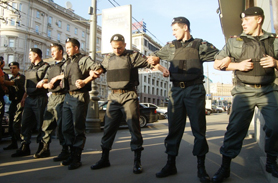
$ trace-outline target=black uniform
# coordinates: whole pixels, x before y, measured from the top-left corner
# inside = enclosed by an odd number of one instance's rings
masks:
[[[85,125],[88,106],[89,100],[89,93],[88,93],[91,89],[91,82],[90,82],[82,88],[78,89],[75,85],[76,80],[80,79],[83,80],[89,76],[89,71],[99,69],[100,65],[95,63],[90,57],[78,53],[71,57],[67,59],[67,64],[65,72],[65,83],[69,92],[67,93],[64,101],[63,110],[63,114],[62,129],[65,140],[65,144],[75,149],[82,150],[84,147],[86,139],[85,134]]]
[[[36,127],[37,131],[38,129],[37,143],[41,142],[42,136],[42,131],[41,127],[43,122],[43,116],[47,102],[47,90],[43,88],[36,88],[37,83],[44,78],[44,77],[49,66],[49,64],[41,60],[37,65],[31,64],[31,65],[25,73],[26,81],[25,80],[25,85],[27,96],[27,97],[24,104],[24,110],[22,120],[22,143],[29,144],[31,143],[31,138],[32,130]]]
[[[21,101],[23,96],[25,92],[25,76],[19,73],[18,72],[17,76],[12,76],[10,79],[10,81],[14,81],[14,85],[9,87],[9,99],[11,102],[11,103],[9,107],[9,132],[12,138],[12,143],[17,143],[17,139],[18,141],[20,138],[21,121],[22,117],[23,108],[21,105]]]
[[[108,101],[105,119],[104,135],[103,135],[101,143],[102,148],[110,150],[112,146],[114,139],[121,121],[122,117],[126,120],[131,134],[131,150],[134,151],[139,150],[143,150],[142,146],[143,142],[141,131],[139,123],[139,103],[136,88],[139,84],[138,75],[138,68],[148,67],[152,67],[140,53],[130,50],[126,50],[121,56],[117,56],[114,54],[110,54],[106,55],[102,63],[103,67],[107,73],[107,80],[108,86],[112,89],[112,93],[108,97]]]
[[[65,140],[62,133],[62,113],[63,105],[65,97],[67,91],[63,84],[63,80],[58,80],[54,85],[54,89],[49,89],[49,92],[52,92],[50,96],[49,97],[48,102],[45,113],[44,114],[44,119],[42,127],[42,132],[43,130],[44,134],[42,141],[48,145],[51,141],[51,134],[56,128],[57,126],[57,135],[61,145],[65,145]],[[44,78],[44,79],[48,79],[49,83],[53,77],[63,74],[66,66],[66,61],[64,58],[61,62],[56,62],[50,66]]]
[[[193,156],[204,156],[208,151],[208,146],[205,135],[206,131],[205,104],[205,96],[206,92],[203,85],[203,62],[214,60],[214,56],[218,51],[213,45],[200,39],[194,39],[192,38],[184,42],[175,40],[165,46],[154,54],[164,60],[170,61],[170,79],[174,85],[169,92],[168,115],[169,129],[169,133],[165,140],[166,153],[173,156],[177,156],[178,154],[180,144],[184,131],[187,114],[189,118],[193,134],[195,138],[193,150]]]

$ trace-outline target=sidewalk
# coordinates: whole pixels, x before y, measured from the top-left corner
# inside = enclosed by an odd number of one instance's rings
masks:
[[[197,172],[197,159],[192,155],[193,143],[194,140],[188,121],[184,134],[177,160],[177,164],[178,174],[164,178],[156,178],[155,173],[159,171],[165,165],[167,156],[164,152],[165,150],[163,142],[168,132],[167,125],[167,120],[161,120],[157,123],[149,124],[147,128],[142,129],[145,150],[142,153],[142,163],[144,170],[143,174],[136,175],[132,173],[133,161],[133,154],[130,150],[129,144],[130,142],[130,134],[128,129],[120,129],[116,137],[110,156],[111,167],[92,171],[89,167],[100,159],[100,142],[103,132],[87,134],[87,141],[82,156],[82,160],[83,166],[76,170],[68,170],[67,167],[60,166],[59,163],[51,161],[53,157],[60,153],[61,148],[57,139],[54,138],[50,146],[52,157],[41,159],[35,159],[31,156],[16,158],[11,158],[10,155],[16,151],[3,151],[3,148],[9,144],[9,139],[0,143],[0,181],[4,183],[13,182],[27,183],[34,182],[48,182],[52,183],[56,182],[63,183],[77,182],[112,183],[126,182],[137,183],[171,182],[175,183],[177,182],[198,183]],[[231,176],[224,182],[231,183],[268,183],[259,159],[265,155],[260,149],[254,139],[246,138],[240,155],[232,161],[231,168]],[[223,141],[223,136],[225,132],[228,119],[226,112],[221,114],[212,114],[207,117],[207,134],[210,151],[207,155],[206,167],[209,175],[212,176],[220,168],[221,158],[219,148]],[[31,146],[31,153],[35,154],[37,147],[34,136]]]

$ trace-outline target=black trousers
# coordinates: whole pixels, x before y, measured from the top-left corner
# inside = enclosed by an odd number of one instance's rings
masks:
[[[18,140],[20,140],[20,138],[21,122],[22,118],[23,108],[20,101],[12,101],[9,107],[9,132],[12,138],[12,141],[15,142]]]

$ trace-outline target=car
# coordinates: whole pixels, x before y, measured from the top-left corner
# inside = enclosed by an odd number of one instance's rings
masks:
[[[139,104],[140,116],[139,120],[141,129],[142,128],[145,127],[149,123],[153,123],[158,121],[158,116],[156,108],[152,107],[147,107],[144,105],[140,103]],[[107,101],[103,103],[99,106],[99,118],[101,122],[101,124],[102,128],[105,124],[105,115],[108,101]],[[122,117],[120,126],[127,125],[125,120]]]
[[[212,110],[208,108],[205,109],[205,114],[208,115],[210,115],[212,112]]]
[[[168,119],[168,112],[167,107],[160,107],[152,103],[140,103],[148,107],[155,107],[159,116],[159,119]]]
[[[219,106],[212,105],[212,112],[217,113],[222,113],[224,111],[222,107],[217,107]]]

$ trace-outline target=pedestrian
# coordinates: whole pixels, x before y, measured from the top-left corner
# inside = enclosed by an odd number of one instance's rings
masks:
[[[278,67],[278,40],[275,34],[269,33],[263,30],[262,27],[264,20],[264,13],[262,9],[258,7],[252,7],[247,9],[240,15],[242,22],[243,33],[238,36],[233,37],[229,39],[223,49],[216,55],[215,59],[214,68],[220,70],[235,71],[236,84],[231,93],[233,96],[232,110],[229,119],[229,123],[224,138],[223,144],[220,149],[222,156],[222,165],[212,179],[213,182],[221,182],[230,176],[230,168],[231,160],[237,156],[240,152],[244,138],[245,138],[254,113],[254,109],[257,105],[265,120],[264,130],[265,132],[265,153],[267,154],[266,167],[266,171],[270,173],[275,177],[278,177],[278,168],[276,161],[278,153],[278,120],[277,116],[278,110],[278,86],[274,84],[275,76],[275,71]]]
[[[211,44],[201,39],[195,38],[190,34],[190,23],[188,19],[184,17],[175,17],[171,23],[173,34],[177,39],[171,42],[155,53],[156,57],[149,57],[149,62],[156,62],[160,59],[170,61],[170,81],[172,82],[173,86],[169,92],[168,115],[169,132],[164,142],[168,156],[167,164],[162,169],[160,172],[156,173],[156,177],[161,178],[176,174],[177,170],[175,162],[178,155],[180,144],[184,132],[187,115],[189,118],[192,132],[195,137],[193,151],[193,155],[197,157],[197,174],[201,182],[209,182],[210,180],[205,168],[205,157],[209,150],[206,137],[205,97],[206,93],[203,83],[203,62],[209,61],[213,61],[215,54],[219,51]]]
[[[108,101],[105,118],[104,134],[101,141],[102,153],[101,159],[95,164],[90,167],[94,170],[110,166],[109,155],[109,151],[111,150],[113,142],[122,118],[124,118],[128,125],[131,136],[131,150],[134,151],[134,162],[133,173],[137,174],[142,172],[141,159],[141,155],[143,140],[139,123],[139,101],[136,88],[139,84],[138,75],[138,68],[146,68],[144,67],[152,68],[152,65],[148,63],[146,58],[141,53],[125,49],[126,45],[124,37],[120,34],[116,34],[111,37],[110,42],[114,53],[107,54],[102,62],[102,66],[105,72],[107,72],[107,83],[112,92],[108,97]],[[159,65],[159,69],[167,75],[168,70]]]
[[[66,69],[65,70],[65,83],[68,88],[68,92],[66,95],[64,102],[62,116],[63,117],[62,124],[62,129],[65,140],[66,145],[70,147],[70,154],[69,158],[61,162],[61,165],[68,166],[69,170],[77,169],[82,165],[81,160],[81,154],[85,144],[86,139],[85,132],[85,125],[88,106],[89,100],[89,93],[88,93],[91,89],[91,81],[99,76],[92,74],[96,70],[101,69],[100,64],[97,63],[88,56],[86,56],[80,53],[80,45],[79,41],[73,38],[68,38],[66,41],[66,51],[68,56]]]
[[[66,65],[66,61],[63,57],[64,50],[62,45],[58,44],[51,44],[50,49],[51,47],[51,54],[54,61],[50,66],[44,78],[43,82],[39,82],[37,86],[39,88],[43,88],[47,89],[51,93],[49,97],[47,106],[44,115],[44,119],[42,127],[43,135],[43,139],[42,137],[41,143],[43,143],[43,147],[41,151],[35,154],[34,153],[34,158],[44,158],[50,156],[50,151],[49,146],[51,142],[51,136],[56,128],[57,126],[57,136],[62,147],[62,151],[58,156],[53,159],[55,161],[59,161],[66,160],[69,156],[68,146],[65,144],[65,140],[62,133],[62,112],[64,100],[66,95],[67,91],[63,84],[64,73]]]
[[[21,136],[22,134],[21,140],[22,138],[21,147],[15,152],[17,153],[12,154],[12,157],[17,157],[30,155],[30,148],[29,146],[31,142],[31,137],[33,129],[36,129],[38,134],[37,137],[37,143],[39,143],[37,153],[40,152],[44,145],[41,143],[42,135],[42,131],[41,127],[43,122],[43,116],[47,102],[48,97],[47,96],[47,90],[43,88],[36,88],[37,83],[41,81],[44,77],[49,66],[50,65],[42,60],[42,51],[38,48],[31,48],[29,52],[29,58],[31,62],[30,66],[25,73],[25,93],[22,98],[21,105],[24,109],[22,119]]]
[[[25,92],[25,76],[19,73],[20,70],[18,62],[11,62],[9,65],[12,76],[9,80],[10,81],[4,80],[4,84],[8,87],[9,95],[9,99],[11,103],[9,107],[9,133],[11,137],[11,144],[4,148],[2,149],[7,150],[14,149],[18,149],[18,146],[17,141],[20,140],[21,121],[22,117],[23,108],[21,105],[21,101],[23,96]]]

